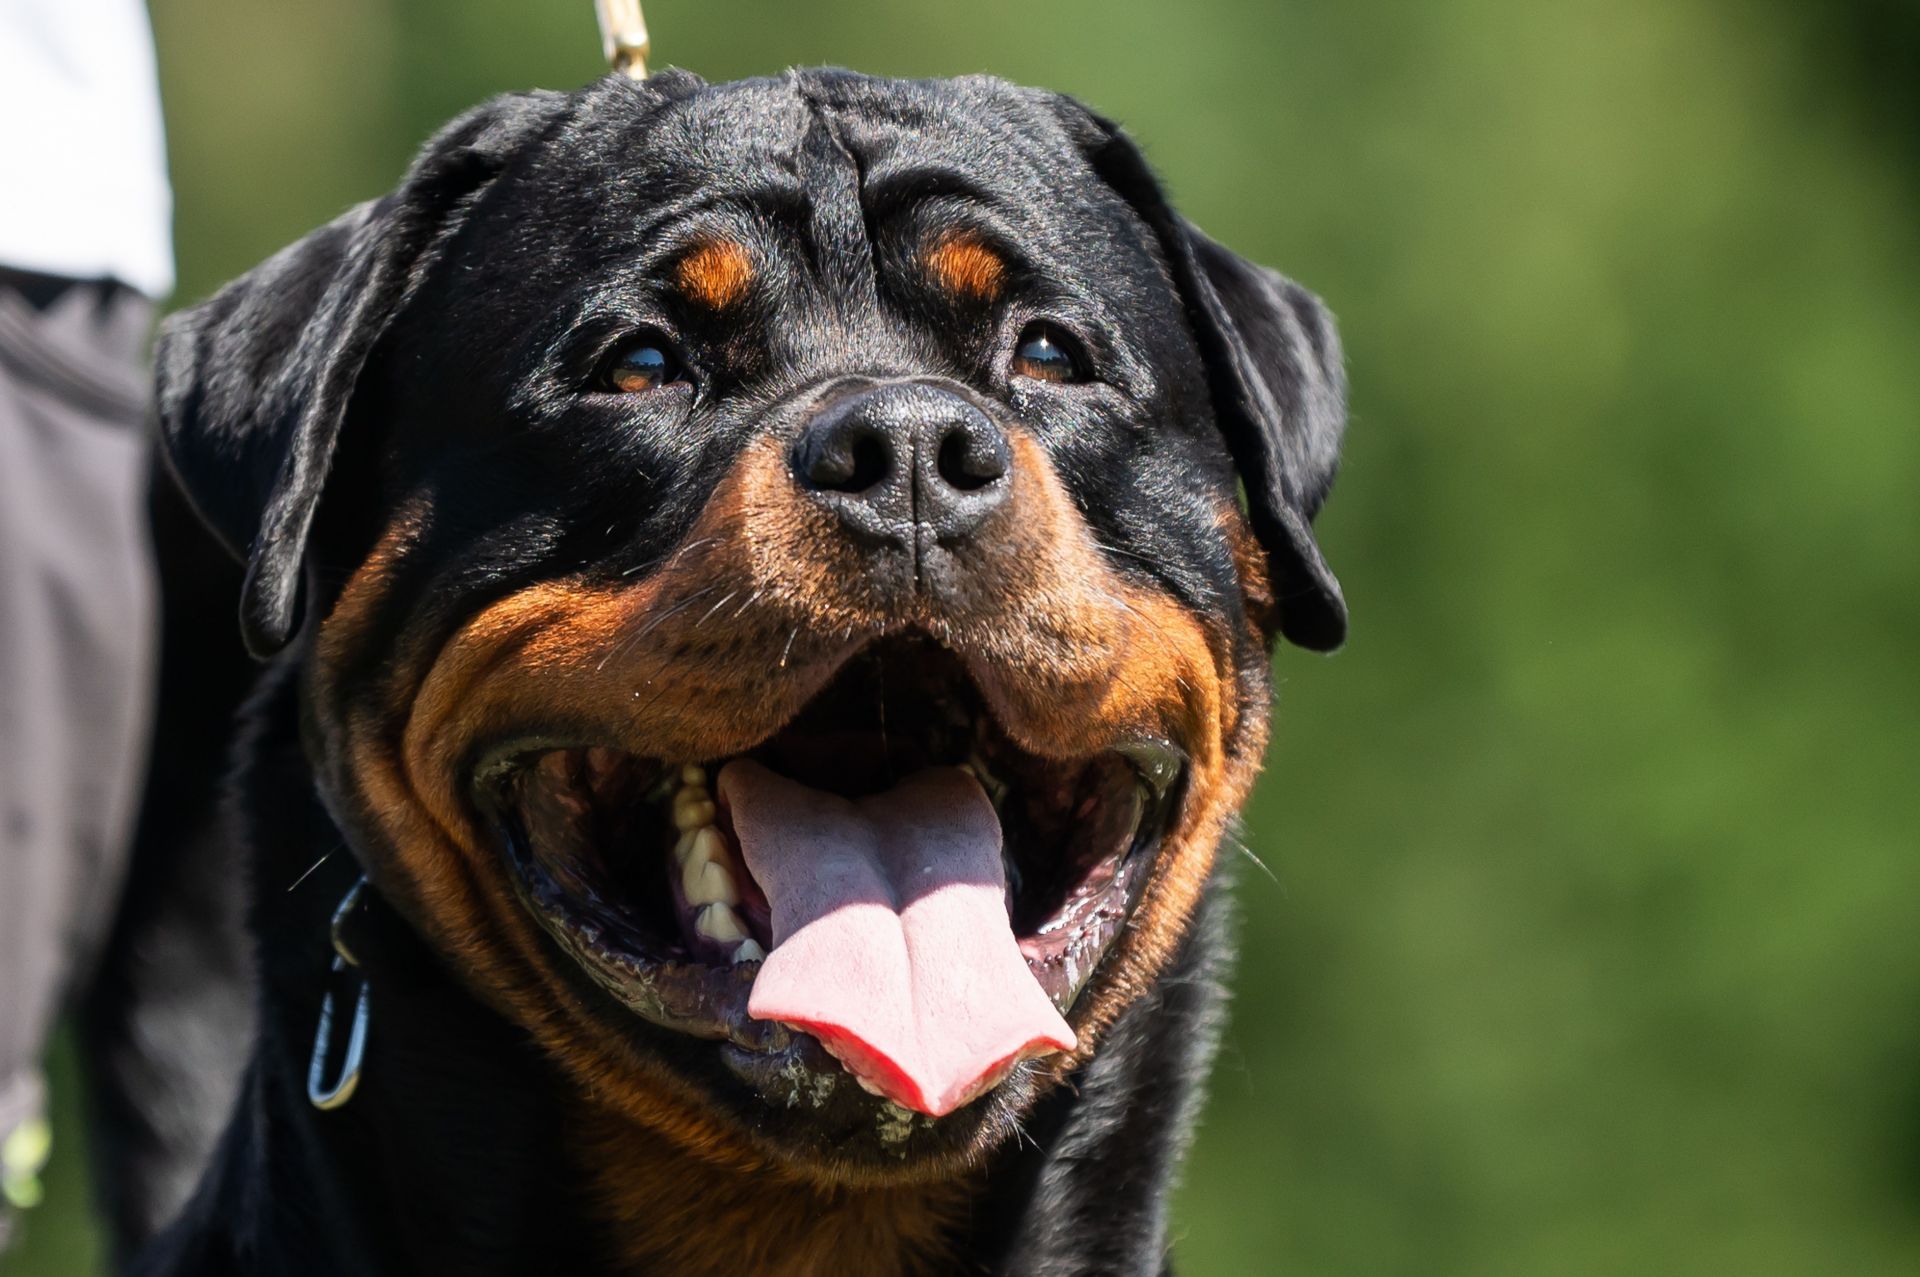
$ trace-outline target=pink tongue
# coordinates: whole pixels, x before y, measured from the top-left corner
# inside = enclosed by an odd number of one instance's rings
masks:
[[[1075,1036],[1027,968],[1007,918],[999,820],[978,781],[958,768],[928,768],[881,794],[853,801],[788,780],[749,760],[735,760],[722,769],[717,782],[748,868],[770,901],[773,946],[752,986],[748,1014],[810,1032],[857,1075],[900,1105],[937,1117],[953,1111],[994,1085],[1019,1058],[1075,1046]]]

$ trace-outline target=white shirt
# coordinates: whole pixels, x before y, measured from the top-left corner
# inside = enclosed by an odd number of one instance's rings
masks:
[[[157,300],[172,288],[171,209],[151,28],[142,0],[0,0],[0,265],[77,278],[113,277]]]

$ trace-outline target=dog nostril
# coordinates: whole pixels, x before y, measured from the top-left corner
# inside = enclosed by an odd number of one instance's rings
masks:
[[[996,431],[983,438],[965,429],[955,429],[942,441],[937,458],[937,469],[941,479],[953,488],[963,491],[973,491],[987,486],[1004,477],[1009,467],[1009,460],[1004,442]]]
[[[842,491],[857,492],[873,487],[885,478],[890,468],[890,451],[879,438],[866,436],[855,440],[851,450],[851,469],[846,479],[839,486]]]
[[[873,434],[862,433],[848,441],[836,441],[839,445],[821,449],[811,458],[806,470],[806,479],[815,489],[853,493],[864,492],[883,481],[891,469],[891,451],[884,440]]]

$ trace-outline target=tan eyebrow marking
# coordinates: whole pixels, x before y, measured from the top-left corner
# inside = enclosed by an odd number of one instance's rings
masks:
[[[1005,281],[1006,265],[1002,258],[977,235],[966,231],[953,231],[941,235],[924,254],[924,263],[938,284],[947,291],[958,296],[979,300],[990,300],[998,295]]]
[[[683,293],[713,309],[724,309],[737,301],[744,295],[753,275],[752,261],[745,247],[731,240],[715,239],[703,242],[679,262],[676,274],[678,286]]]

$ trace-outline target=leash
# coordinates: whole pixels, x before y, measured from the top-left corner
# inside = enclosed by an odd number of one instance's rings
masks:
[[[594,0],[602,40],[603,54],[614,71],[637,80],[644,80],[647,76],[647,58],[650,51],[649,38],[642,11],[641,0]]]

